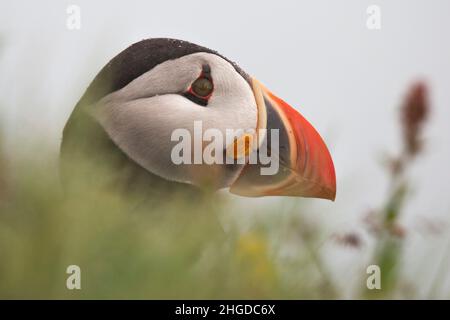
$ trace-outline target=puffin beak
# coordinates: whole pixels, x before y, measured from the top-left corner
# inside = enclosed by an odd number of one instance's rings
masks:
[[[295,196],[321,198],[334,201],[336,194],[336,182],[334,165],[330,154],[322,138],[310,123],[297,111],[272,93],[256,79],[252,79],[252,85],[258,109],[257,140],[253,147],[253,153],[260,159],[263,153],[274,161],[278,161],[277,165],[269,164],[278,170],[263,175],[264,167],[267,171],[268,163],[262,164],[263,161],[247,162],[240,175],[230,187],[230,192],[240,195],[253,197],[264,196]],[[278,135],[278,146],[276,139]]]

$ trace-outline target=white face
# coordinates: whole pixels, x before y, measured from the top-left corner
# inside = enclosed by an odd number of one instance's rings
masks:
[[[176,142],[171,141],[172,132],[176,129],[183,128],[189,130],[193,138],[194,121],[202,121],[203,131],[212,128],[220,130],[225,138],[225,129],[242,130],[255,129],[257,124],[257,106],[251,87],[229,62],[217,55],[206,53],[196,53],[162,63],[146,73],[135,79],[123,88],[106,96],[95,105],[93,114],[117,146],[133,160],[149,171],[166,179],[185,183],[200,184],[205,179],[197,174],[201,172],[209,172],[203,168],[195,170],[186,165],[175,165],[171,160],[171,151]],[[182,95],[200,75],[205,64],[209,66],[214,88],[207,106],[202,106],[190,100]],[[229,170],[225,170],[221,181],[217,183],[219,188],[229,186],[237,177],[242,166]]]

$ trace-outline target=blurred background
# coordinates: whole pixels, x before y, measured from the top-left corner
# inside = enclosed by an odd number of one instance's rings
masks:
[[[220,193],[227,203],[219,215],[225,232],[236,233],[236,250],[266,252],[269,266],[274,264],[278,279],[306,274],[306,261],[312,265],[307,269],[317,275],[319,282],[294,289],[284,285],[291,280],[281,280],[267,292],[260,288],[249,290],[237,286],[230,290],[226,297],[350,298],[365,297],[366,267],[379,261],[378,248],[402,245],[395,253],[398,283],[387,297],[416,298],[450,298],[450,199],[448,195],[450,175],[450,107],[450,34],[450,2],[445,0],[345,1],[133,1],[19,1],[2,1],[0,8],[0,132],[3,160],[13,169],[11,174],[32,172],[18,184],[17,190],[30,181],[44,181],[57,172],[58,151],[64,125],[76,103],[99,70],[114,56],[134,42],[150,37],[168,37],[186,40],[214,49],[234,61],[297,109],[312,122],[329,146],[336,167],[338,190],[336,201],[278,198],[250,199],[229,195],[226,190]],[[16,210],[24,212],[24,218],[12,228],[4,218],[0,246],[8,254],[11,264],[0,269],[10,282],[0,286],[0,297],[71,297],[71,293],[57,286],[49,274],[33,273],[42,279],[35,287],[20,276],[30,271],[16,266],[31,263],[33,257],[20,239],[25,238],[36,244],[49,231],[45,227],[33,236],[19,226],[32,223],[26,218],[26,210],[5,197],[2,215],[10,215]],[[390,187],[395,175],[386,163],[403,152],[402,109],[417,82],[425,86],[428,116],[423,127],[423,147],[401,174],[408,186],[405,198],[392,223],[382,220],[381,225],[389,235],[385,245],[373,229],[372,216],[382,216],[398,193]],[[186,283],[179,296],[163,289],[148,293],[138,280],[129,285],[122,279],[121,293],[116,295],[111,288],[98,291],[86,289],[79,297],[188,297],[192,283]],[[367,8],[374,3],[381,9],[381,29],[371,31],[367,26]],[[70,30],[66,25],[69,5],[77,5],[81,10],[81,30]],[[25,187],[20,201],[40,201],[47,196],[41,185]],[[288,229],[307,227],[301,239],[291,239]],[[221,283],[198,297],[222,297],[214,294],[225,284]],[[46,270],[55,265],[47,258],[36,270]],[[306,252],[308,256],[293,266],[289,261]],[[95,221],[103,224],[109,217],[99,214]],[[104,280],[110,283],[120,278],[120,272]],[[92,229],[89,237],[95,242],[98,236]],[[42,212],[58,212],[57,207]],[[8,264],[5,259],[0,258],[0,264]],[[86,252],[79,248],[78,257]],[[325,282],[328,289],[321,293]],[[145,247],[139,238],[140,249]]]

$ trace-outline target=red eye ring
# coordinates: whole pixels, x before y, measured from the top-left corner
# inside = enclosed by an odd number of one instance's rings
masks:
[[[199,76],[190,86],[184,93],[183,96],[187,98],[197,104],[201,106],[208,106],[208,101],[212,95],[214,90],[214,84],[211,75],[211,70],[209,65],[202,65],[202,71]]]
[[[202,74],[202,75],[193,82],[190,87],[188,91],[191,94],[201,99],[208,100],[211,96],[213,92],[214,88],[214,86],[211,78]]]

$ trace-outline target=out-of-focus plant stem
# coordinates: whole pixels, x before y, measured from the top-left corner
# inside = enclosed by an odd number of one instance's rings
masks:
[[[390,294],[397,284],[399,278],[397,272],[402,249],[402,244],[403,230],[398,227],[398,222],[409,187],[407,180],[407,172],[414,159],[422,151],[422,139],[421,135],[423,126],[425,124],[429,111],[426,86],[422,83],[416,83],[410,89],[400,110],[401,114],[401,123],[403,138],[403,142],[401,151],[398,156],[390,160],[390,180],[388,194],[386,203],[380,211],[380,218],[379,239],[375,253],[374,262],[380,267],[381,273],[381,292],[369,291],[368,297],[384,297]]]

